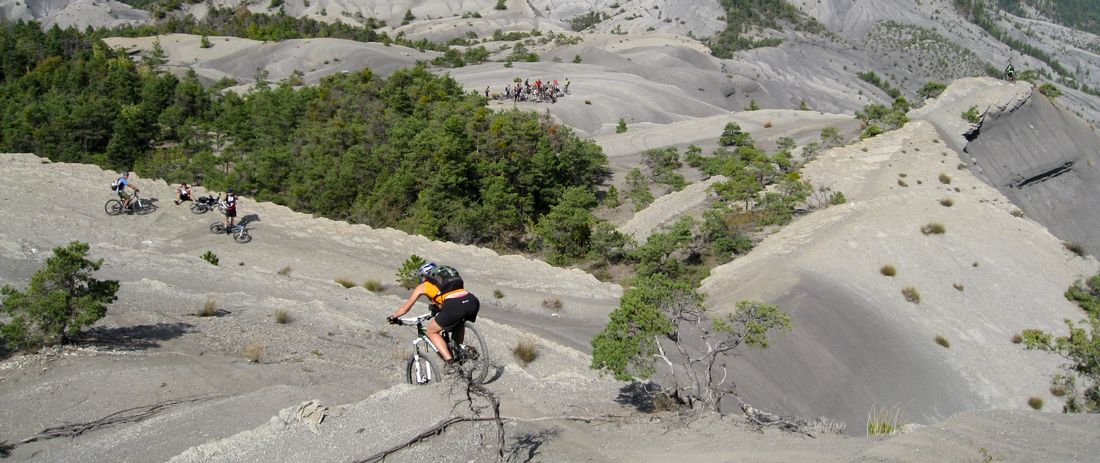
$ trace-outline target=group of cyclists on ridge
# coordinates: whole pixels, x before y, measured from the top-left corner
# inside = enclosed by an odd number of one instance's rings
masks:
[[[495,93],[491,94],[489,85],[485,90],[485,97],[494,99],[513,100],[514,102],[527,101],[532,101],[536,102],[545,101],[556,103],[557,99],[569,93],[569,87],[571,83],[567,77],[562,85],[557,79],[542,81],[544,80],[538,79],[532,84],[528,78],[521,82],[516,81],[514,85],[510,84],[505,86],[505,90],[503,94]]]
[[[123,210],[128,214],[133,212],[132,202],[135,200],[135,194],[141,190],[130,180],[130,172],[126,170],[113,184],[115,193],[117,194],[123,206]],[[232,189],[228,189],[224,200],[218,195],[218,201],[224,205],[225,216],[224,223],[227,235],[232,233],[231,229],[237,216],[237,198]],[[173,203],[177,206],[187,201],[193,201],[191,191],[191,187],[186,183],[181,183],[177,191],[176,198]],[[131,189],[134,194],[127,192],[127,188]]]

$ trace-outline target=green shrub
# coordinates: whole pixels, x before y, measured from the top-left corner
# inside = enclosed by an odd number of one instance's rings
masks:
[[[417,286],[420,282],[420,278],[417,273],[418,269],[426,263],[424,259],[417,255],[413,254],[404,261],[396,273],[395,279],[404,289],[411,289]]]
[[[209,250],[199,257],[203,258],[202,259],[215,266],[219,265],[219,260],[218,256],[213,253],[213,252]]]
[[[952,182],[952,178],[948,175],[944,173],[940,173],[938,178],[941,183],[945,184],[949,184]]]
[[[350,288],[357,285],[355,283],[345,278],[340,277],[342,278],[338,278],[334,279],[335,282],[345,288]]]
[[[1035,410],[1042,410],[1044,403],[1043,399],[1039,397],[1034,396],[1028,399],[1028,405]]]
[[[949,348],[950,344],[947,338],[941,335],[937,335],[935,338],[935,342],[939,345],[945,348]]]
[[[961,117],[965,120],[971,123],[975,124],[979,122],[980,118],[979,112],[977,106],[971,106],[969,109],[961,114]]]
[[[833,205],[838,205],[846,203],[846,198],[842,192],[837,191],[833,193],[830,197],[830,203]]]
[[[1076,255],[1080,257],[1084,257],[1087,253],[1083,246],[1080,243],[1071,241],[1066,241],[1062,244],[1067,250]]]
[[[954,202],[951,198],[944,198],[940,200],[940,204],[945,207],[949,207],[953,206]]]
[[[885,276],[892,277],[896,275],[896,268],[892,265],[887,264],[880,268],[880,273]]]
[[[964,285],[960,283],[953,283],[953,286],[957,291],[961,291],[960,292],[964,290]]]
[[[493,292],[493,297],[496,299],[500,299],[504,297],[504,293],[499,289],[494,289]]]
[[[921,227],[921,232],[926,235],[933,234],[945,234],[945,226],[940,223],[934,222],[925,225]]]
[[[1045,96],[1052,99],[1062,95],[1062,93],[1054,84],[1050,83],[1043,83],[1039,88],[1039,92]]]
[[[93,279],[91,273],[100,269],[104,260],[87,260],[89,245],[78,241],[73,241],[66,246],[54,248],[52,256],[47,259],[45,268],[35,272],[26,291],[20,291],[6,284],[0,291],[0,310],[7,315],[8,323],[0,323],[0,342],[12,349],[33,349],[43,346],[67,342],[84,327],[90,325],[105,315],[107,305],[115,301],[119,285],[118,281]]]
[[[558,298],[547,298],[542,302],[542,306],[547,309],[553,312],[559,312],[563,307],[563,302]]]
[[[910,286],[902,289],[902,293],[904,297],[907,301],[915,304],[919,304],[921,299],[918,291],[914,286]]]
[[[285,267],[278,271],[277,273],[280,275],[284,276],[288,276],[291,272],[292,270],[290,266],[285,266]]]
[[[628,129],[625,120],[621,117],[618,122],[618,124],[616,128],[616,133],[625,133]]]
[[[381,282],[375,279],[368,279],[362,284],[363,288],[369,291],[376,293],[383,291],[383,286]]]

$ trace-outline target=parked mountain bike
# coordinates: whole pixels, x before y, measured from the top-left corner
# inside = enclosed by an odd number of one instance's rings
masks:
[[[247,243],[251,241],[252,237],[248,232],[246,227],[240,224],[232,225],[229,230],[235,240],[240,243]],[[217,234],[226,234],[226,228],[222,222],[215,222],[209,226],[211,232]]]
[[[218,201],[218,197],[209,194],[208,196],[196,198],[194,202],[190,206],[191,212],[197,214],[203,214],[216,207],[221,207],[222,212],[224,213],[224,207]]]
[[[414,317],[396,318],[400,325],[416,325],[417,338],[413,340],[413,353],[407,364],[406,373],[408,383],[421,385],[442,380],[442,361],[435,346],[431,342],[427,335],[427,325],[434,315],[429,313]],[[448,330],[442,333],[449,349],[463,376],[468,378],[476,384],[481,384],[487,376],[489,369],[489,356],[485,340],[470,322],[465,322],[464,344],[456,345]]]
[[[138,191],[135,191],[129,208],[133,213],[141,215],[147,214],[156,210],[157,206],[151,201],[147,199],[140,199]],[[119,199],[111,199],[106,202],[104,207],[107,214],[112,216],[122,214],[126,209]]]

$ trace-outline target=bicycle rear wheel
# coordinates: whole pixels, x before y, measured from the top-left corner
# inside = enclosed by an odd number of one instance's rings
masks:
[[[209,228],[212,233],[220,234],[224,234],[225,232],[225,225],[219,222],[215,223],[211,224]]]
[[[418,385],[425,385],[434,382],[438,382],[442,380],[442,372],[438,358],[438,354],[431,349],[425,346],[423,342],[416,345],[416,355],[410,357],[407,363],[406,374],[406,378],[409,384]]]
[[[195,214],[202,214],[208,211],[210,209],[207,205],[199,203],[193,203],[190,207],[191,212]]]
[[[458,360],[464,375],[469,378],[476,384],[480,384],[484,382],[489,372],[489,354],[485,340],[474,327],[472,323],[467,321],[465,324],[465,332],[463,343],[458,349],[454,349],[452,353]]]
[[[122,205],[120,201],[112,199],[107,201],[104,206],[105,212],[109,215],[118,215],[122,213]]]

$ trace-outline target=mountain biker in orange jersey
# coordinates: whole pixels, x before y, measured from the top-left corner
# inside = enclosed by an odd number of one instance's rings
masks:
[[[446,344],[441,333],[445,330],[449,331],[456,344],[462,344],[465,332],[465,321],[475,321],[479,308],[479,301],[474,295],[463,288],[452,290],[442,294],[440,289],[428,279],[429,273],[436,269],[437,264],[431,262],[422,266],[417,270],[422,283],[415,287],[409,297],[395,313],[386,319],[391,323],[400,323],[396,320],[409,311],[420,296],[426,296],[431,302],[431,312],[437,314],[431,321],[427,328],[427,334],[430,340],[436,348],[446,364],[447,369],[453,368],[454,359]]]

